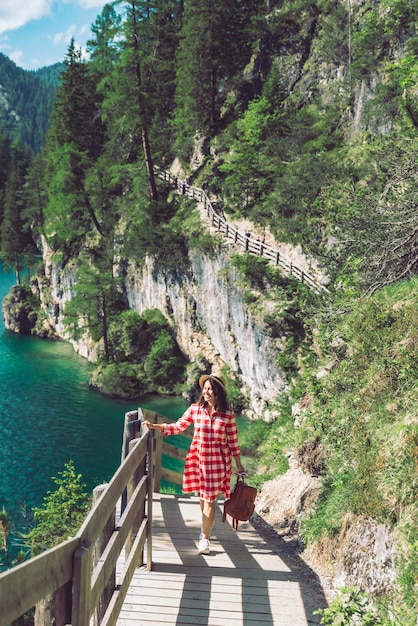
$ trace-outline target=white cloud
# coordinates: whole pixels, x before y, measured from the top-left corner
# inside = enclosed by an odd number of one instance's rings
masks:
[[[8,54],[8,56],[11,60],[15,62],[18,67],[21,67],[23,62],[23,52],[20,50],[14,50],[14,51]]]
[[[9,42],[8,36],[4,36],[0,37],[0,51],[6,52],[12,49],[12,47]]]
[[[9,0],[0,0],[0,33],[19,28],[31,20],[38,19],[49,14],[52,0],[31,0],[29,1],[16,3]]]
[[[69,44],[76,31],[76,26],[73,24],[68,27],[66,31],[58,33],[55,34],[53,38],[53,44],[57,46],[63,43]]]
[[[80,27],[78,33],[79,35],[83,35],[90,32],[90,24],[84,24],[84,25]]]
[[[77,4],[84,9],[89,9],[99,7],[103,7],[111,1],[109,0],[77,0]],[[0,0],[1,3],[2,0]]]

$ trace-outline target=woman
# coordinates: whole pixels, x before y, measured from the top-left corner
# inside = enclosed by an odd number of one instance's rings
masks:
[[[186,493],[198,492],[200,499],[200,505],[202,513],[202,525],[198,550],[199,554],[210,554],[209,540],[214,522],[217,498],[220,492],[227,500],[230,496],[230,483],[233,457],[238,472],[246,472],[241,462],[237,428],[234,414],[229,405],[224,378],[213,374],[202,376],[199,380],[201,394],[196,404],[192,404],[177,422],[172,424],[154,424],[147,421],[145,423],[149,428],[162,431],[163,436],[179,434],[193,423],[194,427],[193,439],[185,461],[182,491]]]

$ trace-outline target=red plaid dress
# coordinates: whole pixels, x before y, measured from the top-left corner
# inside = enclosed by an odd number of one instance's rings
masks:
[[[210,502],[215,501],[220,493],[229,499],[230,493],[230,482],[232,470],[232,456],[240,455],[240,449],[238,443],[238,433],[234,414],[231,409],[225,413],[215,412],[211,417],[204,405],[192,404],[177,422],[172,424],[163,424],[163,436],[176,435],[185,430],[193,423],[194,427],[193,439],[186,457],[183,479],[182,492],[187,493],[198,493],[201,499]]]

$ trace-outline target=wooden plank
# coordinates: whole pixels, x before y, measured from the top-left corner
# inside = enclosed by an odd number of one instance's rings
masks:
[[[184,461],[186,457],[187,451],[187,450],[177,447],[179,446],[172,445],[168,443],[163,441],[162,446],[162,450],[163,454],[169,455],[171,457],[180,460]]]
[[[71,580],[73,567],[73,554],[80,544],[78,538],[71,538],[57,546],[19,565],[12,569],[0,574],[0,592],[1,624],[6,625],[15,620],[32,607],[41,599],[46,597],[66,583]]]
[[[105,615],[102,622],[102,626],[115,626],[117,622],[125,598],[136,567],[138,566],[138,556],[143,551],[147,536],[147,520],[144,520],[141,525],[137,536],[132,547],[132,550],[128,559],[121,584],[116,589],[112,597]]]
[[[160,475],[160,479],[165,480],[176,485],[182,485],[182,479],[183,481],[182,474],[181,474],[172,470],[166,469],[167,468],[162,468]]]
[[[183,496],[155,495],[153,504],[154,518],[153,557],[153,567],[150,573],[143,568],[136,570],[116,626],[165,626],[170,625],[183,626],[306,626],[320,623],[305,597],[310,587],[306,584],[302,595],[299,569],[294,571],[290,565],[258,535],[250,524],[242,524],[237,532],[233,531],[230,525],[221,521],[222,505],[218,504],[211,545],[212,553],[206,556],[197,554],[197,547],[201,513],[198,498]],[[320,602],[312,606],[319,609]]]
[[[203,607],[210,601],[210,607],[221,610],[227,607],[234,607],[241,612],[244,608],[246,613],[250,613],[255,612],[260,614],[267,610],[266,606],[280,608],[283,606],[283,598],[288,599],[294,595],[295,589],[291,588],[287,589],[286,593],[281,595],[275,593],[273,596],[265,587],[265,593],[260,593],[260,589],[255,590],[253,594],[247,592],[245,588],[245,597],[241,593],[243,588],[227,593],[220,589],[216,592],[210,584],[204,589],[196,590],[193,583],[193,589],[168,589],[165,584],[163,595],[159,586],[146,589],[146,605],[144,604],[145,590],[141,584],[142,598],[135,603],[131,601],[132,605],[135,604],[147,606],[171,607],[178,606],[179,598],[181,598],[182,607],[198,608]]]
[[[142,510],[147,491],[147,481],[145,476],[138,485],[122,516],[119,521],[117,530],[112,535],[93,574],[91,595],[92,599],[92,604],[96,605],[110,576],[115,569],[118,557],[123,549],[134,520]]]
[[[115,473],[99,501],[94,509],[90,513],[84,521],[77,535],[82,540],[87,539],[92,542],[96,541],[102,530],[104,522],[108,520],[115,508],[121,494],[137,467],[146,456],[148,435],[139,439],[132,451]]]
[[[154,456],[153,443],[149,437],[148,442],[148,465],[147,469],[148,473],[147,490],[147,510],[146,512],[148,517],[146,546],[147,550],[146,565],[147,563],[147,570],[150,571],[152,566],[152,544],[153,522],[153,495],[154,473]]]

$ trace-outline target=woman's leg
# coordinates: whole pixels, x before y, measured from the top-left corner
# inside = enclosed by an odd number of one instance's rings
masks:
[[[202,514],[202,532],[203,538],[209,539],[212,529],[214,523],[216,508],[216,501],[209,502],[200,499],[200,503]]]

